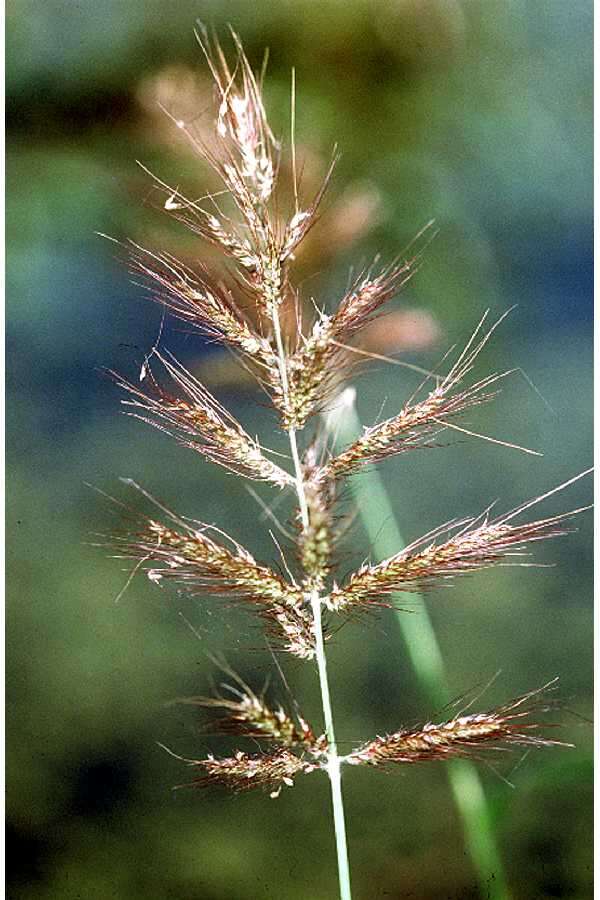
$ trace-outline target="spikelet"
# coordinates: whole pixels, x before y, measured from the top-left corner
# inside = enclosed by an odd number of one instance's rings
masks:
[[[194,529],[179,518],[180,531],[169,527],[154,519],[147,518],[143,529],[133,536],[113,536],[112,543],[120,557],[138,560],[139,565],[146,570],[149,579],[157,585],[167,580],[191,591],[225,595],[255,607],[258,613],[267,623],[273,636],[284,643],[284,649],[293,655],[309,659],[314,655],[314,637],[311,618],[304,604],[304,594],[299,588],[287,582],[271,568],[257,562],[248,551],[233,541],[233,550],[209,537],[206,524]]]
[[[478,517],[444,525],[414,542],[403,550],[377,564],[365,564],[351,576],[343,587],[335,587],[328,600],[329,609],[341,610],[353,606],[375,604],[386,605],[383,599],[393,592],[419,592],[460,575],[472,573],[501,563],[505,565],[519,565],[527,544],[567,534],[570,529],[564,527],[565,520],[576,514],[578,510],[520,525],[507,524],[522,508],[518,508],[494,520],[489,520],[487,512]],[[457,529],[451,537],[440,543],[435,540],[452,528]]]
[[[206,773],[194,782],[198,787],[206,787],[214,784],[228,788],[236,792],[243,792],[257,788],[265,788],[271,790],[271,797],[277,797],[283,785],[290,787],[294,786],[294,778],[301,774],[310,774],[321,767],[296,755],[288,749],[283,748],[271,753],[255,754],[251,755],[239,750],[233,756],[220,759],[210,756],[202,760],[189,761],[192,766],[203,769]]]
[[[167,253],[155,253],[131,242],[130,260],[132,272],[146,276],[156,286],[150,293],[151,297],[168,308],[176,317],[198,328],[205,334],[230,346],[257,366],[259,373],[273,369],[276,365],[276,359],[269,341],[257,333],[238,308],[229,292],[223,284],[212,281],[208,273],[202,270],[194,271]]]
[[[473,407],[489,401],[496,396],[497,391],[489,392],[489,388],[505,375],[494,373],[460,390],[460,385],[471,371],[477,357],[504,316],[475,344],[486,317],[484,315],[466,346],[449,372],[423,401],[409,401],[398,414],[376,425],[366,428],[361,436],[343,451],[328,462],[322,472],[322,478],[337,478],[357,472],[364,466],[418,447],[431,446],[433,437],[447,426],[451,427],[451,421]]]
[[[155,351],[154,355],[158,358],[184,398],[173,396],[160,386],[147,365],[144,372],[148,385],[147,391],[111,372],[118,385],[135,399],[122,401],[124,405],[133,410],[129,414],[161,430],[174,435],[181,444],[199,452],[208,459],[235,473],[255,480],[271,482],[282,488],[294,482],[293,478],[265,456],[258,442],[250,437],[232,415],[225,410],[200,382],[170,354],[165,356]]]
[[[300,714],[292,715],[281,706],[273,709],[268,705],[262,695],[258,695],[237,675],[230,669],[225,670],[234,681],[234,685],[227,684],[221,685],[226,693],[211,697],[197,697],[185,698],[179,702],[225,712],[210,722],[210,732],[267,740],[286,748],[308,752],[317,757],[325,752],[327,743],[324,735],[317,737],[312,727]]]
[[[550,707],[539,702],[539,696],[555,684],[556,680],[541,688],[524,695],[505,705],[489,712],[462,715],[440,724],[428,723],[416,729],[404,729],[377,738],[362,745],[345,757],[345,761],[352,765],[387,766],[391,764],[399,764],[432,761],[468,756],[477,757],[479,752],[519,746],[534,748],[549,746],[573,746],[539,735],[540,723],[529,719],[533,713],[545,712]]]

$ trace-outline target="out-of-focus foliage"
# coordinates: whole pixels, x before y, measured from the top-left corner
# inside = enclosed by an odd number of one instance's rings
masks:
[[[154,744],[160,740],[185,756],[206,752],[208,740],[191,711],[163,705],[174,697],[206,692],[214,668],[205,654],[220,652],[258,688],[273,664],[261,635],[244,617],[213,602],[171,594],[137,578],[115,604],[129,573],[91,545],[120,524],[119,508],[86,485],[136,506],[140,500],[117,479],[131,476],[177,511],[225,527],[261,558],[277,557],[264,518],[241,482],[208,466],[164,437],[118,415],[116,391],[97,371],[107,365],[134,377],[160,329],[161,313],[130,280],[115,245],[94,235],[97,231],[201,258],[207,251],[166,221],[140,160],[160,177],[202,193],[210,178],[155,106],[157,91],[180,103],[206,88],[205,66],[191,30],[198,14],[224,36],[227,21],[236,26],[256,66],[270,47],[267,87],[273,119],[288,133],[290,69],[296,67],[298,152],[307,188],[326,166],[335,141],[342,154],[320,225],[298,267],[306,297],[333,304],[355,269],[379,250],[389,259],[433,216],[440,230],[422,269],[393,309],[421,311],[435,346],[406,360],[434,366],[450,343],[463,340],[488,306],[497,314],[518,303],[480,365],[518,368],[495,405],[477,415],[476,429],[545,451],[542,461],[473,440],[386,463],[383,470],[406,538],[414,538],[448,518],[477,512],[497,497],[508,508],[586,467],[590,453],[591,139],[591,3],[436,0],[158,3],[13,1],[8,8],[8,321],[9,524],[8,801],[11,898],[53,898],[325,898],[335,895],[335,874],[326,782],[314,778],[273,800],[169,790],[189,775]],[[590,889],[590,577],[589,522],[581,519],[578,532],[538,552],[557,569],[501,569],[434,593],[428,600],[457,695],[503,671],[483,700],[491,705],[561,675],[564,734],[578,749],[536,754],[499,762],[516,789],[483,770],[515,898],[565,897],[584,900]],[[397,779],[351,771],[346,779],[350,844],[356,897],[477,897],[442,766],[412,769]],[[390,615],[366,629],[350,625],[338,635],[329,654],[339,735],[353,742],[428,717]],[[251,385],[235,379],[216,348],[168,322],[162,342],[200,369],[249,430],[270,443],[276,423]],[[360,382],[359,410],[365,423],[401,404],[418,383],[412,373],[382,364]],[[286,675],[311,719],[319,715],[313,672],[294,666]],[[366,552],[364,535],[353,529],[341,565],[349,570]],[[590,489],[581,483],[548,512],[584,503]]]

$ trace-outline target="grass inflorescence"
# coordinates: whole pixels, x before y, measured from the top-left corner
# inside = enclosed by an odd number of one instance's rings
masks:
[[[280,186],[282,143],[268,124],[260,78],[253,72],[235,32],[233,60],[203,31],[197,35],[214,81],[214,115],[209,129],[172,119],[220,180],[221,189],[196,201],[153,175],[155,187],[164,194],[164,210],[221,253],[227,265],[221,272],[184,263],[168,254],[129,243],[130,268],[145,279],[149,295],[173,315],[234,352],[267,394],[289,446],[288,456],[273,453],[239,423],[192,373],[166,350],[152,349],[136,383],[113,372],[127,413],[173,436],[177,442],[241,477],[262,482],[294,498],[291,529],[297,546],[295,570],[256,560],[250,551],[215,527],[180,517],[160,505],[161,516],[139,516],[132,531],[110,538],[115,554],[134,561],[155,585],[173,585],[199,596],[214,595],[239,604],[263,623],[278,650],[317,666],[325,728],[315,728],[298,712],[270,702],[229,670],[230,682],[213,697],[187,698],[210,713],[213,731],[254,741],[252,752],[239,748],[229,756],[188,758],[199,785],[220,784],[238,791],[265,787],[274,797],[299,776],[324,771],[331,782],[341,900],[351,897],[340,771],[360,765],[390,769],[402,764],[471,757],[510,746],[537,748],[560,744],[541,732],[547,687],[485,712],[462,712],[436,725],[432,722],[368,739],[341,756],[336,741],[325,648],[352,611],[393,604],[394,593],[430,590],[460,576],[498,565],[519,565],[533,543],[563,535],[574,512],[516,523],[514,518],[555,490],[495,519],[489,513],[448,522],[379,562],[367,562],[340,582],[336,576],[336,551],[342,538],[340,503],[346,481],[389,457],[417,449],[441,447],[455,430],[469,435],[463,416],[494,400],[506,372],[477,372],[485,348],[500,320],[488,327],[484,315],[467,343],[442,374],[428,374],[419,389],[393,416],[370,426],[340,449],[318,415],[332,406],[353,365],[352,341],[386,306],[418,271],[423,251],[414,251],[383,266],[378,262],[357,276],[332,313],[314,303],[308,322],[291,275],[295,254],[317,219],[332,169],[325,171],[321,188],[304,202],[299,196],[292,134],[293,183],[287,193]]]

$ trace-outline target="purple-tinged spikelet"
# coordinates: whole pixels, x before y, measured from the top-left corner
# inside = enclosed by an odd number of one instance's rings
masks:
[[[475,343],[485,320],[485,315],[478,325],[466,346],[449,372],[422,401],[409,401],[398,414],[380,423],[364,429],[363,434],[348,447],[329,461],[323,468],[322,478],[338,478],[355,473],[365,466],[412,449],[433,445],[433,438],[446,427],[452,427],[452,421],[472,407],[488,402],[496,396],[497,392],[488,389],[507,374],[493,373],[467,387],[459,387],[472,370],[476,359],[502,318]]]
[[[556,683],[551,682],[542,688],[524,695],[505,705],[489,712],[460,715],[441,724],[428,723],[415,729],[402,729],[396,732],[375,738],[352,751],[345,759],[348,764],[379,766],[440,760],[466,756],[477,757],[480,751],[498,750],[516,745],[537,748],[547,746],[572,746],[562,742],[547,738],[539,734],[542,724],[530,718],[532,714],[546,711],[549,707],[539,702],[539,695]]]
[[[518,525],[507,524],[519,510],[514,511],[489,521],[487,512],[481,516],[443,525],[413,543],[395,555],[377,564],[366,564],[349,577],[344,586],[334,588],[328,602],[329,608],[339,610],[356,606],[375,604],[385,605],[385,597],[394,592],[418,592],[446,582],[454,577],[488,568],[496,564],[519,565],[527,544],[563,535],[569,531],[563,523],[580,510]],[[435,540],[442,534],[452,529],[456,532],[442,543]]]
[[[265,788],[273,791],[272,796],[276,796],[283,785],[292,787],[297,776],[301,774],[310,774],[321,767],[306,759],[299,757],[289,750],[283,748],[271,753],[257,754],[248,754],[239,750],[232,757],[216,758],[209,756],[205,759],[190,762],[193,766],[204,770],[205,774],[193,782],[200,787],[206,787],[214,784],[226,787],[236,792],[243,792],[257,788]]]
[[[166,357],[154,351],[156,355],[184,398],[173,396],[162,387],[148,368],[146,375],[148,386],[147,391],[112,372],[115,382],[135,399],[122,401],[126,406],[135,411],[129,414],[168,433],[174,434],[180,443],[199,452],[208,459],[238,474],[255,480],[271,482],[282,488],[294,482],[288,473],[265,456],[258,442],[250,437],[232,415],[227,412],[200,382],[170,355]]]

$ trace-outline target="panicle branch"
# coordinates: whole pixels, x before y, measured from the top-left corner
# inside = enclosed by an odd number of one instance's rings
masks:
[[[195,326],[209,336],[225,343],[242,354],[258,367],[259,372],[272,370],[276,364],[275,357],[269,341],[257,333],[238,308],[229,292],[223,284],[215,283],[206,272],[194,271],[167,253],[156,253],[132,243],[131,262],[133,271],[148,277],[159,286],[151,296],[170,310],[177,317]]]
[[[477,357],[504,316],[485,334],[476,342],[486,317],[485,315],[478,325],[466,346],[448,373],[424,399],[417,402],[409,401],[398,414],[376,425],[366,428],[361,436],[342,452],[330,460],[323,469],[322,477],[343,477],[359,471],[364,466],[415,448],[433,445],[430,440],[450,422],[472,407],[492,400],[498,391],[489,392],[489,388],[507,374],[491,374],[467,387],[457,390],[467,376],[472,370]]]
[[[198,38],[213,76],[218,99],[217,134],[229,151],[230,161],[223,164],[222,172],[233,193],[247,191],[253,201],[263,204],[271,197],[275,183],[275,168],[272,155],[278,152],[279,146],[268,124],[260,87],[247,59],[238,35],[231,30],[237,53],[236,66],[232,74],[223,51],[218,43],[211,49],[208,32],[204,30]]]
[[[149,579],[155,583],[169,580],[191,591],[203,590],[235,598],[255,606],[271,628],[276,639],[285,641],[284,649],[296,656],[310,659],[314,654],[314,639],[311,616],[305,606],[303,592],[297,587],[287,582],[271,568],[257,562],[247,550],[233,541],[233,550],[209,537],[207,525],[191,528],[182,520],[178,520],[182,530],[171,528],[156,520],[148,518],[143,529],[134,536],[114,537],[113,544],[123,558],[136,559],[141,567],[145,568]]]
[[[190,765],[204,770],[205,774],[194,782],[200,787],[206,787],[214,784],[226,787],[236,792],[243,792],[257,788],[272,789],[271,797],[277,797],[283,785],[290,787],[294,786],[294,778],[301,774],[309,774],[321,768],[320,764],[302,758],[287,749],[283,748],[270,753],[252,754],[238,751],[231,757],[217,759],[210,754],[206,759],[190,761]]]
[[[314,591],[322,593],[326,577],[330,569],[331,557],[336,537],[334,529],[333,510],[336,500],[337,486],[334,481],[319,481],[318,441],[314,441],[308,448],[303,461],[304,492],[308,513],[308,524],[303,523],[300,509],[296,509],[296,524],[298,531],[297,543],[300,563],[304,574],[303,587],[307,593]]]
[[[234,417],[225,410],[203,385],[169,353],[166,357],[155,350],[157,357],[176,386],[183,393],[184,399],[171,395],[158,383],[148,366],[144,374],[149,385],[146,391],[114,373],[110,373],[118,385],[135,399],[122,401],[124,405],[135,411],[129,414],[167,433],[175,435],[179,443],[199,452],[208,459],[235,473],[255,480],[271,482],[281,488],[293,483],[293,477],[265,456],[259,443],[248,435]]]
[[[563,523],[580,510],[517,525],[508,524],[515,510],[491,521],[487,510],[481,516],[443,525],[414,542],[403,550],[377,564],[366,564],[350,576],[343,588],[335,587],[328,601],[329,607],[338,611],[349,607],[382,603],[381,598],[395,592],[418,592],[460,575],[469,574],[501,563],[505,565],[524,565],[521,561],[527,544],[567,534],[572,529],[566,528]],[[451,537],[439,544],[437,537],[451,529],[457,529]]]
[[[233,551],[208,536],[209,525],[201,525],[199,529],[188,528],[184,531],[177,531],[154,519],[148,519],[145,529],[141,531],[132,539],[125,537],[119,542],[125,558],[141,558],[152,564],[160,563],[160,567],[152,565],[147,574],[151,581],[158,582],[166,578],[190,588],[203,587],[217,593],[225,593],[253,601],[282,603],[293,606],[301,597],[300,592],[268,567],[257,563],[249,552],[237,543]]]
[[[235,685],[221,685],[226,693],[211,697],[196,697],[186,698],[180,702],[204,707],[208,709],[225,713],[211,722],[211,730],[228,735],[241,735],[245,737],[268,740],[287,748],[295,748],[319,757],[326,749],[326,739],[324,735],[317,737],[311,725],[298,713],[291,715],[281,705],[273,710],[266,702],[263,695],[258,695],[234,673],[230,672],[235,681]]]
[[[535,748],[547,746],[573,746],[563,742],[546,738],[538,733],[541,727],[557,727],[547,725],[543,726],[535,719],[531,719],[532,714],[546,712],[551,706],[540,701],[540,696],[556,683],[556,679],[542,688],[524,695],[511,702],[492,711],[474,714],[460,715],[441,724],[428,723],[416,729],[402,729],[396,732],[375,738],[352,751],[344,760],[351,765],[385,766],[395,764],[422,762],[468,756],[477,757],[480,751],[507,749],[514,745]]]
[[[375,276],[371,273],[361,276],[342,300],[333,315],[320,314],[307,337],[301,337],[299,346],[287,361],[289,388],[289,402],[283,417],[284,427],[302,428],[311,414],[318,410],[333,395],[348,367],[348,353],[343,345],[368,322],[374,313],[401,290],[417,269],[418,256],[410,260],[396,262]]]

